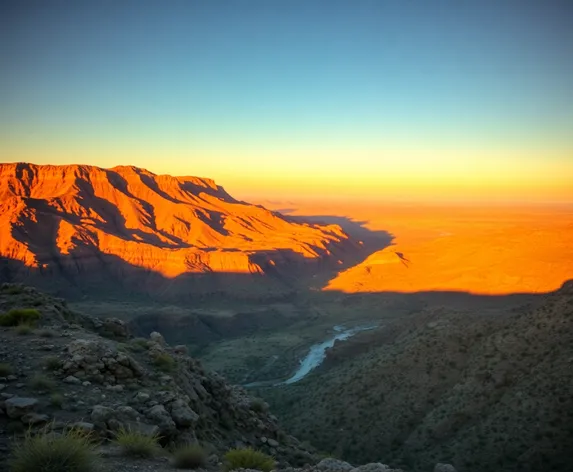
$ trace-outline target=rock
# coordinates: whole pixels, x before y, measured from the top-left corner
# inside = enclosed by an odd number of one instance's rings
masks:
[[[167,411],[163,405],[156,405],[149,410],[146,415],[151,422],[159,427],[160,434],[165,436],[169,436],[176,432],[176,426],[170,415]]]
[[[184,345],[176,345],[173,349],[173,350],[175,354],[186,355],[188,354],[188,348]]]
[[[115,392],[122,392],[124,389],[123,385],[109,385],[105,388],[108,390]]]
[[[6,388],[6,384],[0,384],[0,391],[4,390]]]
[[[456,469],[450,464],[438,463],[434,468],[434,472],[456,472]]]
[[[50,419],[48,415],[44,414],[39,414],[35,413],[31,412],[33,413],[28,413],[22,416],[20,419],[24,424],[31,425],[37,425],[47,423]]]
[[[76,422],[71,425],[72,429],[80,431],[85,433],[89,433],[93,431],[95,427],[96,426],[92,423],[86,422]]]
[[[152,341],[160,345],[161,346],[165,346],[165,341],[162,335],[159,333],[155,331],[151,333],[150,333],[149,337],[151,341]]]
[[[127,430],[132,432],[136,432],[151,437],[160,435],[160,430],[159,426],[140,422],[128,422],[124,423],[123,427]]]
[[[268,445],[272,447],[278,447],[279,445],[278,441],[269,438],[267,441]]]
[[[176,400],[169,405],[171,416],[175,423],[179,426],[184,427],[188,427],[193,425],[199,419],[199,415],[192,410],[183,400]]]
[[[90,384],[92,383],[88,381],[84,381],[83,383],[82,381],[82,385],[87,387],[88,386],[92,385]]]
[[[139,403],[143,403],[147,402],[150,398],[150,395],[144,392],[138,392],[134,399],[135,401]]]
[[[388,466],[388,465],[380,463],[370,463],[358,467],[353,470],[353,472],[389,472],[393,470]]]
[[[38,400],[34,398],[17,397],[13,397],[6,400],[5,403],[6,413],[9,418],[15,419],[20,418],[28,413],[32,412],[38,403]]]
[[[317,468],[324,470],[340,472],[346,472],[352,470],[354,467],[348,463],[343,461],[332,458],[326,458],[317,463]]]
[[[91,419],[95,426],[101,429],[107,429],[107,422],[111,419],[115,412],[110,408],[106,407],[102,405],[97,405],[93,407],[91,414]]]
[[[81,380],[74,376],[72,376],[70,375],[63,380],[64,383],[73,384],[80,384],[81,382]]]

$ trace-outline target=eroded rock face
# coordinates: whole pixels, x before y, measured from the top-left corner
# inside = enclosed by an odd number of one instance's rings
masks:
[[[6,268],[14,278],[36,276],[39,283],[44,279],[57,284],[64,290],[71,290],[65,278],[73,276],[75,284],[93,290],[95,284],[101,288],[126,287],[149,295],[150,289],[165,297],[184,296],[189,289],[189,282],[179,285],[169,281],[191,274],[206,274],[212,278],[217,274],[233,274],[256,275],[300,264],[315,265],[334,251],[344,251],[349,238],[338,225],[317,225],[294,222],[264,208],[235,200],[211,180],[193,177],[176,177],[155,174],[135,167],[118,167],[111,169],[77,165],[57,166],[11,163],[0,165],[0,209],[6,224],[0,227],[0,256],[15,262]],[[212,284],[196,283],[195,290],[212,291]],[[121,335],[121,327],[110,325],[106,329]],[[102,268],[108,276],[106,281],[96,277]],[[158,283],[169,290],[156,290]],[[224,290],[232,290],[232,283]]]

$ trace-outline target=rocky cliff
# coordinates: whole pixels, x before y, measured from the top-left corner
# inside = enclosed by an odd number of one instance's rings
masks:
[[[165,297],[185,295],[192,286],[194,292],[240,290],[243,281],[258,277],[260,290],[268,284],[274,290],[297,269],[320,264],[326,260],[337,261],[332,252],[340,254],[349,243],[347,235],[336,225],[317,225],[292,221],[264,208],[236,200],[210,179],[157,175],[137,167],[116,167],[112,169],[76,165],[58,166],[12,163],[0,165],[0,257],[4,262],[0,276],[5,281],[26,280],[69,292],[74,288],[86,290],[112,290],[120,286]]]

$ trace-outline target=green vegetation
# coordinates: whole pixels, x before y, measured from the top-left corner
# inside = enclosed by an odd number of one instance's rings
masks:
[[[249,448],[244,448],[231,449],[224,455],[225,462],[225,470],[228,471],[241,468],[259,470],[263,472],[270,472],[275,466],[275,462],[272,457],[262,452]]]
[[[43,363],[46,369],[51,370],[55,370],[59,369],[62,365],[62,361],[56,356],[49,356],[45,358]]]
[[[26,323],[23,323],[16,326],[15,330],[16,334],[17,334],[21,336],[28,335],[33,332],[33,328],[30,324]]]
[[[123,455],[130,457],[150,458],[157,454],[160,449],[158,442],[159,437],[157,435],[151,436],[139,432],[126,429],[122,429],[117,433],[115,441],[121,448]]]
[[[31,389],[38,391],[51,391],[55,390],[55,382],[51,379],[41,374],[36,374],[29,380],[28,385]]]
[[[204,448],[197,444],[183,446],[175,450],[173,454],[174,459],[173,463],[176,469],[191,469],[204,468],[207,463],[207,454]]]
[[[50,405],[54,407],[55,408],[61,409],[63,405],[64,401],[64,397],[62,394],[58,393],[53,393],[50,397]]]
[[[13,370],[11,366],[9,364],[5,363],[0,363],[0,377],[5,377],[12,374]]]
[[[15,285],[10,285],[2,288],[2,292],[6,294],[13,295],[20,294],[24,292],[24,288],[23,286]]]
[[[11,309],[6,313],[0,315],[0,326],[16,326],[25,324],[29,325],[34,326],[41,317],[40,312],[36,309],[29,308],[27,309]]]
[[[129,343],[129,349],[133,352],[142,352],[148,349],[148,340],[144,338],[134,338],[136,339],[132,339]]]
[[[156,366],[161,370],[165,372],[170,372],[174,370],[176,363],[172,356],[166,353],[161,353],[154,356],[153,361]]]
[[[75,430],[70,430],[58,435],[45,431],[37,435],[28,432],[24,440],[15,446],[10,463],[10,472],[91,472],[96,470],[97,458],[89,436]]]

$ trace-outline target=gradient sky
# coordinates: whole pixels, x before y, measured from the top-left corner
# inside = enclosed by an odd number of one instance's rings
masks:
[[[0,24],[0,161],[27,161],[56,164],[85,163],[108,167],[120,164],[134,164],[159,173],[210,176],[238,196],[292,197],[312,195],[393,198],[482,198],[573,201],[573,3],[569,0],[450,0],[328,0],[80,1],[4,1]]]

